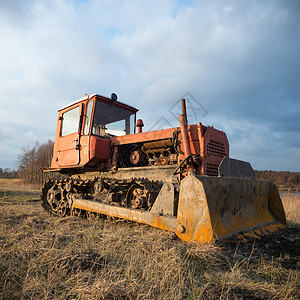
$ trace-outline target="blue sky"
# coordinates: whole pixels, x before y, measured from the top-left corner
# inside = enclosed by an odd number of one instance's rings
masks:
[[[16,168],[16,159],[23,146],[33,146],[37,140],[41,143],[54,138],[58,108],[87,94],[109,95],[113,92],[117,93],[120,100],[140,109],[139,116],[144,120],[145,130],[152,128],[162,117],[173,126],[178,126],[178,122],[169,111],[180,97],[188,91],[207,111],[206,115],[200,113],[195,121],[191,113],[190,124],[198,121],[226,132],[229,140],[231,157],[250,161],[255,169],[264,169],[300,171],[300,26],[300,1],[276,1],[150,1],[112,0],[108,1],[34,0],[0,1],[0,33],[1,37],[0,58],[0,167]]]

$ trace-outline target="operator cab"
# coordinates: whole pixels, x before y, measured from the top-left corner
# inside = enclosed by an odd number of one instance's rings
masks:
[[[111,155],[112,151],[110,138],[116,136],[121,136],[135,133],[136,113],[138,109],[117,101],[117,96],[113,93],[110,98],[95,94],[90,96],[86,96],[60,109],[58,113],[58,118],[53,157],[51,168],[60,168],[82,166],[87,164],[94,165],[100,162],[104,164],[108,163],[111,159]]]

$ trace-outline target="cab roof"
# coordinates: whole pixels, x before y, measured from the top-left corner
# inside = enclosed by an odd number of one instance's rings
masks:
[[[121,108],[131,111],[135,113],[139,110],[135,108],[124,103],[117,101],[113,102],[112,99],[98,94],[87,95],[87,93],[85,96],[70,103],[66,105],[58,110],[59,111],[63,110],[76,104],[84,101],[90,99],[94,98],[95,99],[105,103],[115,103],[113,104]]]

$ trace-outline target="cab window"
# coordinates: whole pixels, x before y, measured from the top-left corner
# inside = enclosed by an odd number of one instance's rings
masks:
[[[94,101],[92,100],[88,102],[86,112],[85,121],[84,134],[87,135],[89,134],[90,127],[92,115],[93,105]]]
[[[98,100],[95,104],[95,110],[92,130],[92,134],[102,136],[120,136],[128,134],[134,133],[134,127],[135,113],[129,111],[113,105],[111,104],[103,103]]]
[[[78,132],[79,122],[80,115],[80,111],[79,106],[78,106],[62,114],[62,127],[61,136],[64,136]]]

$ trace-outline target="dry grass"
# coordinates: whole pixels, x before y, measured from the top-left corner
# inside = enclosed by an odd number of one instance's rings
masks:
[[[37,200],[37,194],[12,192],[8,194],[0,191],[0,299],[167,299],[295,299],[300,296],[298,276],[299,262],[292,253],[278,248],[278,252],[270,253],[264,240],[261,245],[253,244],[228,246],[202,245],[183,242],[170,233],[136,223],[99,220],[93,222],[75,217],[58,218],[51,216],[42,210]],[[299,227],[293,227],[285,234],[290,243],[290,248],[297,247],[292,237],[299,235]],[[274,248],[281,237],[275,236],[277,242],[269,247]],[[286,242],[283,248],[288,247]]]
[[[17,179],[10,179],[0,178],[0,189],[3,190],[11,190],[30,191],[39,191],[41,188],[41,186],[37,184],[30,184],[26,183],[23,179],[15,178]]]
[[[286,216],[288,221],[296,223],[300,223],[300,194],[284,193],[282,197],[281,196]]]

